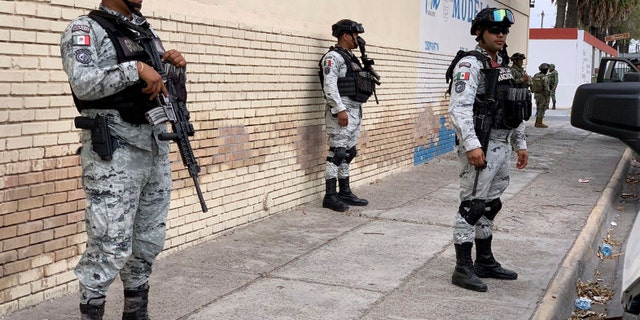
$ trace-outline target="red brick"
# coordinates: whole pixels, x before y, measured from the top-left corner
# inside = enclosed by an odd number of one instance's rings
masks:
[[[65,167],[60,169],[51,170],[44,172],[44,180],[47,181],[51,181],[62,180],[68,178],[68,171]]]
[[[77,255],[78,254],[77,249],[75,246],[74,247],[70,247],[55,251],[55,257],[56,261],[57,261],[73,257]]]
[[[31,265],[31,263],[29,259],[24,259],[26,260],[20,260],[3,265],[3,270],[5,275],[9,275],[30,269]]]
[[[68,202],[60,204],[55,205],[54,208],[54,213],[55,215],[59,215],[76,211],[77,209],[77,204],[74,200],[73,202]]]
[[[49,252],[53,252],[59,250],[60,250],[66,247],[66,239],[62,238],[63,239],[56,239],[44,243],[44,251],[48,253]]]
[[[8,226],[8,225],[12,225],[24,223],[24,222],[28,221],[29,217],[29,216],[28,212],[15,212],[17,213],[8,214],[4,215],[4,224]]]
[[[8,251],[2,252],[0,254],[0,265],[3,265],[9,262],[12,262],[17,260],[17,251],[15,250],[10,250],[12,251]]]
[[[51,229],[63,226],[67,224],[67,219],[66,215],[61,215],[59,216],[55,216],[44,220],[44,229]]]
[[[28,185],[40,183],[44,181],[44,174],[41,172],[31,172],[33,173],[28,173],[20,175],[20,179],[19,181],[20,185]]]
[[[57,181],[55,183],[55,191],[58,192],[68,191],[72,190],[76,190],[78,186],[77,184],[77,180],[75,179],[69,179],[65,180]]]
[[[52,239],[54,234],[53,230],[44,230],[30,235],[30,244],[35,244],[51,240]]]
[[[79,156],[73,155],[74,156],[59,157],[57,158],[57,162],[56,166],[57,168],[61,168],[79,166],[80,163]]]
[[[4,192],[4,201],[10,201],[24,199],[30,197],[31,193],[30,187],[26,186],[24,187],[20,187],[9,189],[5,191]]]
[[[77,224],[73,224],[69,225],[65,225],[65,226],[54,229],[54,237],[56,238],[60,238],[74,234],[77,232]]]
[[[30,192],[31,196],[39,196],[51,193],[53,193],[55,189],[55,187],[54,183],[49,182],[47,183],[42,183],[34,186],[30,186]]]
[[[23,236],[19,237],[15,237],[8,239],[3,240],[3,251],[11,250],[19,248],[27,247],[29,244],[29,236]]]
[[[44,249],[44,245],[40,244],[36,244],[38,245],[30,245],[29,247],[23,248],[18,249],[18,259],[23,259],[28,258],[42,254]]]
[[[15,275],[7,275],[1,278],[0,279],[0,290],[1,290],[13,287],[19,284],[19,278],[17,274]],[[9,301],[7,300],[1,300],[4,301]]]
[[[32,197],[27,199],[19,200],[18,203],[18,209],[19,211],[28,210],[30,209],[42,207],[44,202],[44,197],[40,196],[36,197]]]
[[[44,196],[44,206],[49,206],[53,204],[62,203],[67,201],[67,193],[63,192],[59,192],[61,193],[49,194]]]
[[[68,174],[69,178],[78,178],[82,176],[82,167],[78,166],[77,167],[73,167],[68,169]]]
[[[54,214],[54,208],[50,206],[47,206],[39,208],[30,210],[30,220],[37,220],[53,216]]]
[[[10,226],[6,227],[0,228],[0,240],[5,239],[11,238],[16,236],[18,227],[16,226]]]
[[[77,189],[67,192],[67,197],[69,201],[81,199],[84,199],[86,195],[83,189]]]
[[[84,224],[85,218],[85,212],[84,210],[80,210],[73,213],[68,214],[67,217],[67,223],[83,222]]]
[[[0,215],[3,215],[9,213],[16,212],[18,207],[18,201],[5,201],[1,203],[0,204]]]
[[[40,220],[36,221],[33,221],[25,223],[18,225],[18,235],[22,235],[32,233],[39,231],[43,229],[43,222]]]

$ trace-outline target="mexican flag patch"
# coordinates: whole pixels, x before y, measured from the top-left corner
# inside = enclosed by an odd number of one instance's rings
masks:
[[[89,35],[75,35],[77,36],[73,36],[72,42],[73,40],[73,45],[84,46],[88,46],[91,44],[91,40]]]
[[[458,72],[455,77],[455,80],[469,80],[470,76],[470,72]]]

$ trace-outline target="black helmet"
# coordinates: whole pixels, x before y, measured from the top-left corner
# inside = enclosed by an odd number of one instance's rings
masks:
[[[332,35],[337,38],[341,37],[345,32],[350,34],[355,33],[364,33],[363,25],[352,20],[347,19],[343,19],[332,25]]]
[[[547,63],[543,63],[539,65],[539,70],[548,70],[550,67],[551,66]]]
[[[477,30],[481,30],[490,26],[495,25],[504,25],[509,27],[515,22],[513,14],[511,10],[507,9],[485,8],[479,12],[473,20],[471,25],[470,34],[475,36]]]
[[[526,56],[522,53],[514,53],[511,57],[510,59],[513,60],[525,60],[526,58]]]

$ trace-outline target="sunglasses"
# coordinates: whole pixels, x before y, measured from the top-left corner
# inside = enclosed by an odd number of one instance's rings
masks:
[[[504,22],[506,19],[506,22],[513,24],[515,23],[515,20],[512,11],[508,9],[497,9],[495,10],[494,10],[491,16],[490,16],[494,22]]]
[[[487,31],[490,33],[497,35],[501,33],[506,36],[509,32],[509,28],[504,26],[492,26],[487,29]]]

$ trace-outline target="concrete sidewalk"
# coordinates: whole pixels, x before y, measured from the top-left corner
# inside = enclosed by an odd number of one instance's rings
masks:
[[[575,278],[581,261],[596,254],[592,243],[599,243],[608,206],[615,200],[631,156],[622,143],[615,139],[575,129],[569,123],[568,110],[550,110],[545,121],[550,127],[546,129],[532,128],[532,121],[528,122],[529,166],[526,170],[513,169],[511,183],[503,197],[503,209],[496,219],[493,250],[501,264],[520,273],[517,281],[485,280],[490,289],[484,294],[452,286],[450,280],[455,261],[451,227],[458,204],[457,162],[455,153],[450,153],[428,163],[391,175],[372,184],[354,188],[355,193],[371,202],[364,208],[353,207],[347,214],[321,209],[320,200],[292,210],[272,216],[222,235],[214,240],[163,258],[157,262],[151,282],[150,312],[153,320],[178,319],[561,319],[568,319],[575,293]],[[10,320],[59,319],[78,319],[77,295],[70,295],[6,316]],[[122,306],[121,285],[117,281],[112,287],[107,302],[105,319],[119,319]]]

